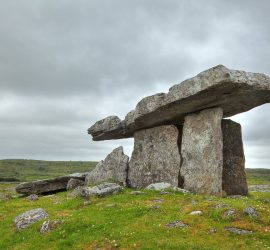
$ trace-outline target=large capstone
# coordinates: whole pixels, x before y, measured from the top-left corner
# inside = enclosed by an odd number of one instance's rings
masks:
[[[248,188],[246,180],[245,165],[245,158],[243,146],[241,129],[241,125],[231,120],[226,120],[222,120],[223,144],[223,166],[222,183],[222,187],[224,191],[225,191],[227,195],[247,195],[248,191]]]
[[[220,107],[223,111],[223,117],[229,117],[239,113],[244,112],[263,104],[270,102],[270,77],[263,74],[246,72],[237,70],[231,70],[221,65],[219,65],[202,72],[194,77],[175,85],[170,88],[168,93],[160,93],[150,96],[144,98],[137,104],[136,108],[127,114],[124,121],[115,116],[111,116],[97,122],[87,130],[96,141],[101,140],[118,139],[130,137],[134,135],[135,131],[162,125],[175,124],[183,124],[186,114],[197,112],[214,107]]]
[[[127,178],[128,164],[129,158],[128,156],[124,154],[122,145],[112,151],[105,159],[103,162],[103,160],[99,162],[96,166],[86,177],[86,183],[89,185],[100,184],[98,183],[109,181],[120,183],[126,186]]]
[[[140,188],[145,187],[152,183],[165,182],[169,183],[174,186],[178,186],[178,178],[180,167],[180,156],[178,148],[178,140],[179,132],[176,126],[170,125],[164,126],[166,125],[138,131],[134,134],[134,148],[129,165],[128,178],[129,184],[131,187]]]
[[[188,190],[195,193],[202,193],[218,195],[222,194],[222,177],[223,155],[221,122],[223,114],[221,107],[212,109],[204,110],[196,114],[187,115],[185,120],[183,128],[181,152],[182,162],[180,173],[183,180],[183,187]]]

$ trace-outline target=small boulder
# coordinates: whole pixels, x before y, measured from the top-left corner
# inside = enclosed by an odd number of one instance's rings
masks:
[[[171,188],[171,184],[169,183],[163,182],[159,182],[161,183],[153,183],[149,185],[144,189],[149,190],[153,190],[160,191]]]
[[[173,190],[178,193],[180,193],[187,194],[191,192],[189,191],[188,190],[177,187],[173,187]]]
[[[67,190],[72,190],[79,186],[84,186],[85,182],[79,179],[76,179],[72,178],[68,181],[67,186]]]
[[[44,221],[41,227],[40,232],[42,233],[46,233],[55,229],[63,222],[60,220],[54,220],[50,221],[50,220],[48,221]]]
[[[141,191],[133,191],[129,193],[132,195],[136,195],[145,194]]]
[[[203,213],[204,212],[197,210],[199,211],[193,211],[188,214],[192,215],[202,215]]]
[[[39,196],[35,194],[31,194],[33,195],[30,195],[26,198],[30,201],[35,201],[39,199]]]
[[[174,221],[167,224],[165,226],[169,228],[184,228],[188,226],[188,225],[184,223],[181,221],[177,221],[179,220],[175,221]]]
[[[242,211],[249,216],[254,218],[258,218],[258,214],[257,211],[254,207],[250,206],[249,206]]]
[[[224,213],[224,216],[227,217],[233,217],[236,213],[235,209],[228,209],[230,210],[226,210]]]
[[[42,208],[36,208],[38,209],[34,209],[27,211],[24,213],[15,218],[14,222],[16,225],[18,230],[24,229],[28,227],[32,224],[48,217],[48,215],[46,211]]]
[[[218,209],[228,207],[228,205],[226,204],[220,203],[222,204],[219,204],[215,205],[215,209]]]
[[[252,233],[252,231],[238,228],[230,227],[226,227],[225,230],[232,233],[241,235],[250,234]]]
[[[93,195],[100,196],[100,197],[105,196],[111,194],[115,194],[119,193],[122,189],[122,188],[119,184],[113,183],[105,183],[92,187],[83,187],[80,192],[82,197],[88,197]]]

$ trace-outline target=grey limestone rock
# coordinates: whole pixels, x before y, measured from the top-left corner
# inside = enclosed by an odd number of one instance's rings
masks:
[[[33,181],[29,182],[25,182],[18,185],[15,189],[17,193],[30,195],[31,194],[41,194],[53,192],[57,192],[61,191],[66,190],[67,185],[68,181],[72,178],[83,180],[85,179],[85,174],[73,174],[75,175],[70,175],[58,177],[50,179]]]
[[[26,198],[30,201],[35,201],[39,199],[39,196],[35,194],[32,194],[30,195]]]
[[[179,132],[176,126],[170,125],[166,125],[153,128],[137,131],[134,136],[134,149],[129,163],[128,180],[130,186],[136,188],[143,188],[153,183],[164,182],[170,183],[173,186],[178,186],[178,178],[180,167],[180,155],[178,147],[178,140]]]
[[[72,178],[68,181],[66,189],[69,190],[75,189],[75,188],[79,186],[83,186],[85,185],[85,181],[80,180],[78,179]]]
[[[34,209],[27,211],[24,213],[15,218],[14,222],[16,225],[18,230],[20,230],[24,229],[28,227],[32,224],[48,217],[48,215],[46,211],[42,208],[36,208],[38,209]]]
[[[159,182],[161,183],[153,183],[147,186],[145,189],[150,190],[154,190],[159,191],[168,189],[172,187],[173,186],[169,183],[163,182]]]
[[[205,109],[216,107],[222,108],[224,117],[229,117],[249,110],[260,105],[270,102],[270,77],[262,74],[229,69],[222,65],[218,65],[200,73],[196,76],[175,85],[170,88],[168,93],[161,93],[144,98],[139,102],[134,111],[126,117],[126,119],[121,121],[119,118],[114,116],[108,117],[94,124],[88,131],[92,136],[94,140],[99,140],[118,139],[122,138],[133,137],[135,131],[161,125],[170,124],[183,124],[185,115]]]
[[[104,196],[112,194],[116,194],[120,192],[122,189],[122,188],[119,184],[115,183],[103,183],[93,187],[84,187],[80,190],[81,194],[82,197],[99,196],[101,197]]]
[[[253,231],[238,228],[230,227],[226,227],[225,230],[234,234],[244,235],[247,234],[251,234],[252,232]]]
[[[258,218],[258,214],[257,210],[253,207],[251,206],[249,206],[242,211],[249,216],[254,218]]]
[[[222,110],[223,109],[217,108],[204,110],[197,114],[187,115],[185,119],[183,130],[181,151],[182,161],[180,173],[182,178],[184,181],[183,188],[195,193],[203,193],[208,194],[221,195],[222,191],[222,168],[223,164],[222,145],[222,132],[221,128]]]
[[[129,158],[128,156],[124,154],[122,145],[112,151],[105,159],[104,161],[100,161],[96,166],[86,177],[86,184],[89,185],[93,185],[104,182],[109,181],[120,183],[124,185],[125,187],[127,180],[128,164]]]
[[[222,188],[226,193],[228,195],[247,195],[248,189],[246,178],[245,167],[245,158],[243,146],[241,129],[241,125],[231,120],[222,119],[222,123],[223,143],[223,160],[222,183]]]
[[[49,221],[44,221],[41,227],[40,232],[42,233],[46,233],[51,231],[55,229],[61,224],[62,224],[62,221],[60,220],[47,220]]]

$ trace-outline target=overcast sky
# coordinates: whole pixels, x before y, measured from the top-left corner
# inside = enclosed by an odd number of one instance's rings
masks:
[[[201,1],[189,0],[73,0],[16,0],[0,0],[0,158],[18,158],[56,160],[101,160],[115,147],[123,144],[125,152],[130,154],[133,147],[133,139],[98,142],[93,142],[87,132],[87,128],[98,120],[110,115],[117,115],[121,118],[134,107],[141,98],[159,92],[167,92],[169,87],[218,64],[222,64],[230,68],[254,72],[260,72],[270,75],[270,17],[269,13],[270,1],[226,0]],[[247,167],[270,167],[270,103],[232,118],[241,123],[243,132]]]

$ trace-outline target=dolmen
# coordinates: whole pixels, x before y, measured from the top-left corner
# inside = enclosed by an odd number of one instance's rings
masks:
[[[143,98],[134,109],[127,114],[124,120],[120,120],[117,116],[110,116],[97,122],[88,129],[88,133],[92,135],[94,141],[129,138],[134,137],[134,148],[130,161],[124,153],[121,146],[106,157],[105,161],[101,161],[97,166],[86,178],[87,182],[92,183],[109,180],[121,182],[125,185],[134,188],[143,188],[153,183],[164,182],[169,183],[175,187],[183,188],[191,192],[214,195],[247,195],[248,191],[245,170],[245,158],[242,139],[241,125],[231,120],[225,118],[244,112],[261,105],[270,102],[270,77],[259,73],[252,73],[236,70],[231,70],[222,65],[218,65],[182,82],[171,87],[168,93],[160,93]]]

